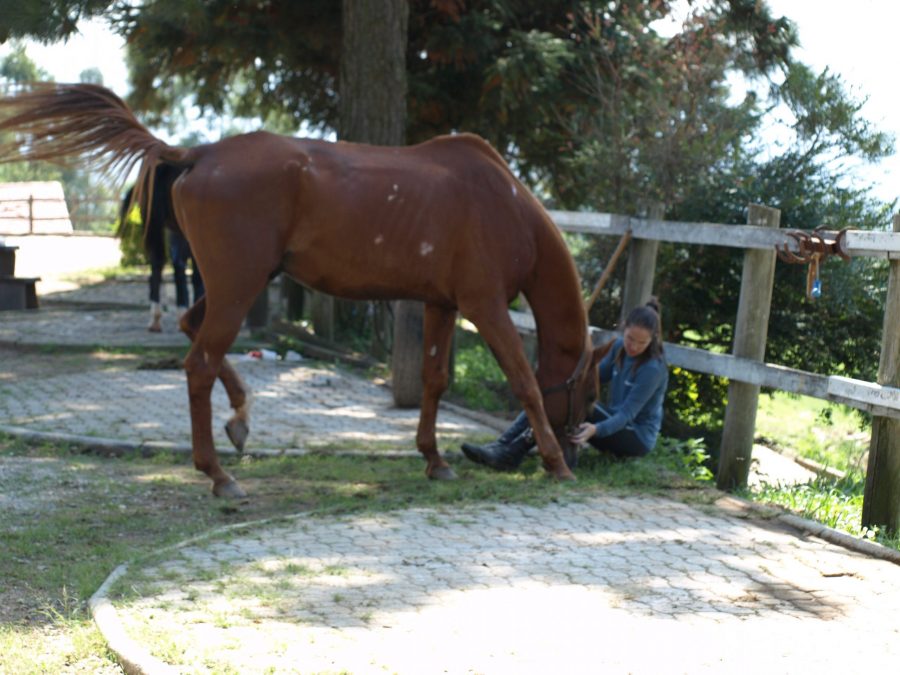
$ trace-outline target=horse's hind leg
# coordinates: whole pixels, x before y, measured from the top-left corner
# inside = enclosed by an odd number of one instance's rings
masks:
[[[451,310],[431,305],[426,305],[424,314],[423,335],[424,354],[422,375],[424,384],[419,423],[416,439],[417,447],[427,460],[426,475],[433,479],[455,479],[456,475],[438,451],[435,432],[437,411],[440,398],[448,386],[449,380],[449,357],[456,314],[455,310]]]
[[[246,440],[249,434],[249,415],[251,400],[248,389],[240,376],[226,358],[223,357],[219,370],[218,376],[224,387],[228,396],[231,408],[235,411],[225,426],[227,436],[238,452],[243,452]],[[183,316],[180,323],[181,330],[194,342],[203,320],[206,307],[205,296],[199,299]]]

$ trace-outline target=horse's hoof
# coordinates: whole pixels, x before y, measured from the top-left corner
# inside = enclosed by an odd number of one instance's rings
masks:
[[[576,477],[572,471],[567,467],[563,467],[563,469],[556,472],[554,475],[557,480],[566,481],[577,481]]]
[[[234,479],[229,479],[228,481],[213,485],[213,494],[217,497],[222,497],[228,499],[243,499],[248,496]]]
[[[225,425],[225,431],[230,441],[239,453],[243,453],[246,440],[249,434],[249,427],[246,421],[240,418],[231,418]]]
[[[433,480],[456,480],[458,477],[451,467],[447,466],[436,467],[436,468],[429,472],[428,477]]]
[[[573,481],[577,480],[575,476],[565,463],[561,463],[554,468],[545,466],[545,469],[549,475],[558,480],[563,481]]]

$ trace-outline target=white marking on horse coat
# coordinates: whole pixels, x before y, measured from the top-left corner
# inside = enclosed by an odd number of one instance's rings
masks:
[[[432,357],[436,356],[437,352],[437,347],[436,345],[432,345],[431,349],[429,351],[429,355]]]
[[[388,202],[392,201],[398,197],[398,193],[399,187],[397,184],[393,184],[392,188],[393,194],[388,195],[387,200]]]
[[[434,250],[434,246],[427,242],[422,242],[420,245],[420,255],[424,257],[430,254]]]
[[[377,246],[378,245],[382,244],[384,241],[384,236],[381,234],[379,234],[375,237],[374,242]]]
[[[516,196],[517,194],[517,189],[514,183],[511,186],[513,196]]]

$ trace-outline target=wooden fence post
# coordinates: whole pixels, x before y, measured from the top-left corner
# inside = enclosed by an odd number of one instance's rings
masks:
[[[259,295],[251,306],[245,320],[246,326],[251,329],[265,328],[269,323],[269,286],[268,284]]]
[[[633,238],[631,242],[631,248],[627,262],[626,277],[624,284],[620,319],[623,323],[628,313],[634,308],[646,302],[652,294],[655,276],[655,271],[659,241]],[[663,220],[665,206],[658,202],[652,204],[649,208],[647,216],[649,220]]]
[[[862,514],[862,525],[868,527],[878,526],[893,534],[900,533],[900,421],[886,417],[874,416],[872,420],[872,428]],[[877,380],[878,384],[900,387],[900,260],[890,260],[890,271],[885,306],[881,355]],[[900,232],[900,215],[895,215],[893,221],[893,232]]]
[[[745,250],[738,310],[735,325],[732,355],[759,361],[764,361],[776,258],[774,247],[771,251],[761,249]],[[760,386],[730,380],[717,477],[718,489],[730,490],[747,485],[755,428]],[[780,210],[752,204],[748,207],[748,225],[778,228],[780,223]]]
[[[393,310],[393,346],[391,364],[392,381],[391,385],[395,406],[403,408],[418,407],[421,403],[423,391],[422,371],[423,365],[423,329],[424,303],[410,300],[394,301]]]
[[[310,314],[315,334],[325,340],[333,342],[335,338],[335,298],[325,293],[317,291],[312,291],[310,302]]]

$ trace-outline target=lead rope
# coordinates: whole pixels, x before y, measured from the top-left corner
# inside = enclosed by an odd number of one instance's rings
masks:
[[[589,312],[612,273],[619,258],[632,237],[631,229],[629,228],[623,235],[595,287],[590,296],[585,302],[585,311]]]
[[[816,251],[811,257],[809,264],[807,275],[807,284],[806,295],[807,299],[812,300],[818,299],[822,293],[822,287],[819,275],[819,265],[822,254]]]

